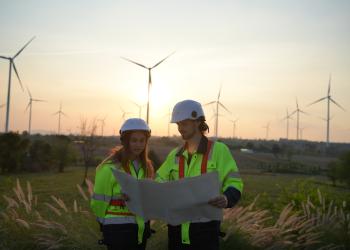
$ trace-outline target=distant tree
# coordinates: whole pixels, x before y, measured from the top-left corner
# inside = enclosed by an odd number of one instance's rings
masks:
[[[339,165],[340,167],[339,174],[339,178],[342,182],[346,183],[350,188],[350,151],[347,151],[349,152],[343,154],[339,159],[340,161]]]
[[[26,155],[28,151],[29,144],[29,140],[21,137],[18,133],[14,133],[10,132],[11,133],[0,134],[0,163],[1,173],[10,172],[15,172],[21,169],[22,164]]]
[[[29,159],[27,170],[31,171],[35,171],[48,170],[52,164],[52,149],[51,145],[47,142],[41,139],[37,140],[36,140],[30,145],[28,157]]]
[[[272,145],[272,149],[271,150],[275,157],[278,158],[279,154],[281,153],[281,149],[279,145],[275,143]]]
[[[249,149],[254,150],[255,148],[255,146],[253,142],[249,142],[246,144],[246,148]]]
[[[340,174],[340,169],[339,162],[333,161],[329,163],[327,167],[328,167],[327,170],[326,174],[328,178],[332,181],[333,186],[336,186],[336,181],[339,180]]]
[[[73,161],[74,157],[74,152],[71,143],[71,139],[67,136],[62,135],[58,135],[53,138],[52,148],[53,146],[53,157],[56,164],[57,164],[58,170],[60,173],[64,172],[64,168]]]
[[[98,139],[96,134],[97,130],[97,122],[96,118],[92,119],[89,124],[88,119],[84,118],[83,117],[80,121],[80,133],[76,142],[79,146],[82,153],[82,157],[85,169],[83,181],[84,185],[86,177],[87,179],[88,167],[94,164],[95,162],[95,152],[98,146]]]

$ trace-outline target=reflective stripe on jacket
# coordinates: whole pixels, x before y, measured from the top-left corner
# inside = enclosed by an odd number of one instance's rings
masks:
[[[116,180],[113,173],[118,167],[118,170],[125,172],[123,168],[111,161],[107,161],[97,168],[95,179],[94,192],[91,198],[90,206],[97,218],[97,221],[104,225],[113,224],[122,224],[131,223],[138,224],[138,235],[139,243],[141,243],[144,230],[144,220],[130,212],[122,198],[121,187]],[[143,168],[138,169],[140,170],[136,174],[132,163],[129,164],[130,174],[137,179],[145,179],[145,172]]]

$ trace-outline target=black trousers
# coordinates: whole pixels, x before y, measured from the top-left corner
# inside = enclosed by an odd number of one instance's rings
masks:
[[[168,249],[171,250],[219,250],[220,221],[209,221],[211,222],[199,223],[190,223],[189,233],[190,239],[191,244],[183,244],[181,238],[181,225],[175,226],[168,225]]]
[[[145,250],[146,246],[147,240],[150,236],[150,222],[145,223],[145,228],[143,236],[143,242],[140,244],[138,244],[138,228],[137,224],[120,224],[102,225],[102,231],[104,239],[104,242],[107,246],[107,250]]]

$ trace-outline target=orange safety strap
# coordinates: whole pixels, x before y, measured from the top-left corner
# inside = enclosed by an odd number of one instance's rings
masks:
[[[106,211],[106,214],[116,215],[129,216],[134,216],[134,214],[130,212],[120,212]]]
[[[123,200],[117,199],[119,200],[112,200],[110,201],[110,205],[117,206],[124,206],[122,207],[126,206],[125,201]]]
[[[207,163],[210,150],[213,143],[212,141],[208,140],[207,147],[207,149],[204,155],[203,156],[201,164],[201,174],[205,174],[207,171]],[[179,179],[184,178],[184,162],[185,160],[182,154],[180,157],[179,155]]]

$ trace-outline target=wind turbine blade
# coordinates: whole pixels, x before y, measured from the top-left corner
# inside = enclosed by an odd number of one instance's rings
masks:
[[[119,107],[123,114],[124,113],[125,113],[124,109],[120,106]]]
[[[51,115],[56,115],[60,113],[60,111],[58,111],[54,113]]]
[[[148,69],[147,67],[141,64],[127,58],[123,57],[120,57],[123,59],[130,62],[142,67]]]
[[[327,97],[322,97],[324,98],[321,98],[307,105],[307,107],[317,103],[323,100],[327,99]]]
[[[63,112],[61,112],[62,115],[66,117],[70,117],[68,115]]]
[[[14,62],[12,62],[12,65],[16,75],[19,81],[22,91],[24,91],[24,89],[21,81],[17,70]]]
[[[138,107],[140,108],[142,106],[137,103],[131,100],[130,101]]]
[[[296,110],[292,112],[289,116],[290,117],[296,113],[298,111]]]
[[[215,101],[210,102],[203,105],[206,106],[217,102]]]
[[[173,52],[163,59],[157,63],[152,67],[150,68],[152,69],[156,67],[168,58],[175,53],[175,51]]]
[[[32,99],[32,101],[43,102],[48,102],[46,100],[38,99]]]
[[[331,85],[331,75],[330,73],[329,79],[328,92],[328,97],[330,95]]]
[[[27,91],[31,99],[32,99],[32,96],[30,91],[28,87],[26,86]]]
[[[25,113],[27,111],[30,106],[30,102],[29,102],[25,110]]]
[[[227,112],[231,113],[231,111],[230,111],[220,102],[218,102],[219,105],[224,108]]]
[[[9,58],[4,56],[0,56],[0,58],[5,59],[9,59]]]
[[[219,101],[221,93],[222,85],[220,85],[220,87],[217,99]]]
[[[13,57],[13,59],[17,57],[31,42],[35,37],[36,36],[32,37],[32,39],[31,39],[17,52]]]
[[[331,101],[340,108],[344,111],[346,111],[343,107],[334,100],[331,98],[330,99]]]
[[[310,115],[310,114],[305,112],[301,110],[299,110],[299,112],[305,114],[306,115]]]
[[[298,99],[296,97],[296,106],[298,110],[299,108],[298,103]]]

